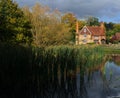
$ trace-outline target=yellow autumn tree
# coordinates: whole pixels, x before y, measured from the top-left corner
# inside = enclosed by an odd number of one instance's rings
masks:
[[[35,45],[39,46],[44,45],[46,46],[51,45],[68,44],[70,43],[70,39],[71,35],[69,32],[69,28],[65,24],[61,22],[61,16],[62,16],[60,12],[57,10],[51,11],[49,7],[45,6],[42,5],[37,3],[38,4],[36,4],[31,8],[33,9],[27,8],[29,7],[24,7],[23,10],[25,14],[29,19],[31,21],[32,27],[32,33],[34,38],[33,43]]]

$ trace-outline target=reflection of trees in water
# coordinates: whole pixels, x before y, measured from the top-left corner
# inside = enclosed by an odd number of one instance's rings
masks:
[[[69,67],[66,63],[66,65],[56,65],[52,64],[54,65],[49,65],[49,67],[47,68],[47,66],[43,65],[45,66],[40,66],[40,68],[37,68],[36,73],[34,77],[34,83],[33,81],[34,86],[33,84],[34,90],[33,88],[35,98],[77,98],[76,76],[76,68],[75,64],[74,66],[69,65]],[[46,69],[44,68],[46,67]],[[45,70],[47,69],[49,70]]]
[[[115,65],[119,65],[120,67],[120,54],[118,55],[116,55],[112,56],[112,60],[117,64]]]
[[[37,88],[33,89],[35,93],[33,98],[88,98],[86,85],[85,80],[86,73],[85,70],[87,69],[81,68],[80,73],[80,86],[79,90],[77,89],[77,85],[76,82],[77,84],[76,74],[77,74],[76,70],[76,66],[73,66],[72,68],[67,65],[66,66],[60,65],[52,66],[54,65],[49,65],[49,67],[47,71],[45,71],[44,66],[42,70],[42,68],[40,68],[38,77],[36,75],[36,81],[34,83],[34,87],[36,87]],[[103,84],[105,91],[105,92],[109,90],[107,83],[105,76],[104,78],[103,70],[101,70],[101,75],[103,80]],[[87,77],[88,79],[88,85],[90,81],[91,80],[92,80],[94,73],[95,69],[98,70],[100,69],[95,68],[94,70],[90,69],[92,70]],[[103,65],[101,65],[97,68],[102,68]],[[78,95],[78,91],[80,92],[80,95]],[[91,79],[89,79],[90,77]]]
[[[100,70],[100,74],[103,82],[103,92],[108,95],[110,94],[109,82],[111,81],[107,80],[106,75],[105,69],[106,71],[105,66],[103,66],[98,70]]]
[[[17,98],[21,98],[21,94],[25,95],[22,97],[31,98],[88,98],[87,93],[85,81],[85,69],[83,68],[81,68],[80,73],[80,87],[78,91],[77,86],[77,80],[76,73],[77,75],[76,69],[77,69],[75,65],[73,66],[67,65],[47,65],[47,63],[43,65],[40,64],[39,66],[34,66],[33,71],[34,69],[34,74],[31,75],[33,75],[32,78],[30,78],[28,82],[22,84],[27,86],[21,86],[21,89],[17,90],[19,88],[16,88],[16,91],[12,93],[15,93],[8,98],[16,98],[17,95]],[[91,78],[92,77],[92,73],[91,71],[91,76],[87,76]],[[80,95],[77,94],[80,92]],[[9,93],[11,93],[10,91],[9,91],[8,89]]]
[[[99,62],[95,63],[94,64],[94,65],[88,68],[87,69],[84,65],[78,67],[80,67],[80,87],[78,91],[77,84],[76,74],[77,75],[76,69],[77,66],[70,64],[70,61],[68,65],[67,63],[65,64],[64,62],[58,65],[55,63],[52,65],[42,65],[41,68],[37,68],[40,69],[36,75],[36,81],[34,83],[35,87],[34,85],[36,91],[34,91],[35,93],[36,98],[88,98],[85,77],[87,77],[87,83],[89,84],[92,79],[93,79],[94,71],[97,71],[104,67],[104,65],[105,61],[100,64],[100,60]],[[101,75],[103,80],[103,84],[105,91],[107,91],[109,90],[106,79],[103,75],[102,70],[101,71]],[[89,62],[85,62],[85,66],[87,63]],[[96,66],[96,64],[99,64],[99,65]],[[81,92],[80,93],[80,94],[77,93]],[[86,74],[87,72],[87,76]],[[38,74],[38,78],[37,76]]]
[[[110,62],[112,62],[117,63],[115,64],[120,66],[120,54],[112,54],[108,55],[108,61]]]
[[[103,83],[103,92],[107,95],[111,95],[111,92],[113,94],[111,91],[113,90],[111,86],[112,85],[113,85],[116,80],[114,80],[112,79],[116,77],[113,77],[113,73],[111,68],[113,67],[109,67],[108,69],[108,65],[110,62],[114,62],[116,65],[117,66],[118,65],[119,67],[120,59],[120,55],[118,54],[112,54],[107,56],[107,60],[106,64],[103,64],[106,66],[102,66],[100,69],[100,72]]]
[[[89,55],[89,52],[85,58],[87,57],[87,60],[90,59],[90,61],[85,63],[81,63],[82,67],[76,65],[80,65],[75,63],[78,61],[76,60],[77,56],[76,57],[77,52],[72,49],[70,50],[72,51],[68,51],[69,49],[64,50],[63,52],[61,48],[57,53],[57,54],[53,52],[55,50],[44,50],[44,48],[39,48],[41,49],[37,52],[33,53],[31,49],[29,53],[29,51],[24,49],[23,53],[19,52],[14,54],[14,56],[12,56],[14,52],[12,52],[8,55],[6,51],[6,55],[11,56],[9,58],[13,57],[13,59],[8,60],[7,64],[1,60],[1,65],[2,63],[7,66],[3,67],[5,66],[0,66],[0,79],[1,79],[0,83],[1,88],[0,89],[1,92],[0,97],[3,98],[51,98],[82,98],[87,97],[87,93],[85,81],[85,76],[87,72],[87,69],[92,68],[90,69],[94,68],[94,63],[95,63],[95,65],[99,64],[101,62],[96,62],[98,63],[93,62],[96,57],[96,55],[94,56],[89,57],[91,53]],[[76,70],[77,68],[76,67],[81,67],[79,68],[80,72],[80,87],[78,91],[77,82],[76,76],[77,74]],[[84,58],[80,57],[79,60],[84,62]],[[16,57],[16,56],[16,54],[20,56],[22,57]],[[0,56],[2,60],[3,58],[4,57]],[[5,56],[4,60],[6,60],[6,56]],[[86,50],[86,54],[87,52],[89,50]],[[16,49],[11,49],[12,50],[16,51],[14,50]],[[90,73],[89,73],[89,74],[93,75]],[[15,61],[18,60],[17,62]]]
[[[83,98],[88,98],[87,93],[85,81],[84,76],[85,78],[85,70],[81,69],[83,70],[79,70],[81,71],[80,74],[80,97]]]

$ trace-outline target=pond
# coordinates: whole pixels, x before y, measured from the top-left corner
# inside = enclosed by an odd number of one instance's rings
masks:
[[[81,97],[84,98],[120,98],[120,56],[111,56],[111,61],[110,59],[104,63],[101,67],[95,70],[92,70],[92,75],[90,76],[89,74],[88,76],[86,75],[85,74],[84,91],[82,92],[86,93]],[[80,74],[77,74],[77,86],[78,92],[80,92],[79,88],[80,88],[79,82],[80,80],[79,81]],[[90,77],[90,79],[88,82],[89,75]],[[79,96],[83,95],[79,93],[80,94],[78,94]],[[80,97],[79,97],[77,98],[82,98]]]
[[[64,60],[60,58],[56,59],[55,58],[53,63],[50,59],[49,62],[43,61],[43,59],[39,58],[38,61],[41,59],[44,63],[44,65],[40,65],[36,64],[38,66],[26,66],[20,62],[18,66],[14,66],[10,65],[6,67],[2,66],[1,65],[0,77],[1,81],[0,82],[0,98],[120,98],[120,55],[112,55],[107,56],[107,59],[93,59],[91,60],[92,57],[96,58],[95,57],[91,55],[91,57],[86,59],[86,61],[80,60],[82,61],[78,64],[83,64],[83,66],[81,65],[77,65],[73,64],[76,63],[70,60],[72,59],[67,58],[68,60],[67,62],[63,62],[67,60]],[[51,57],[49,56],[45,58],[47,60]],[[87,62],[87,59],[88,59],[92,62]],[[37,61],[38,60],[34,61],[37,62]]]
[[[101,62],[101,64],[93,68],[94,67],[89,68],[85,73],[84,70],[80,70],[79,67],[77,67],[67,68],[67,66],[63,68],[61,67],[57,68],[60,69],[53,72],[54,68],[50,70],[49,71],[49,77],[44,75],[44,77],[40,79],[38,86],[39,84],[39,86],[37,90],[37,93],[35,93],[34,98],[120,98],[120,56],[116,55],[118,56],[109,56],[109,59],[103,62]],[[41,80],[42,79],[44,80]]]

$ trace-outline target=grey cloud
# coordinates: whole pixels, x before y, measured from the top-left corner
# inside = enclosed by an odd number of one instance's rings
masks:
[[[103,18],[101,17],[113,18],[118,17],[118,16],[120,13],[120,0],[114,0],[116,1],[112,0],[16,0],[21,6],[26,5],[27,5],[31,6],[35,4],[35,2],[39,2],[43,4],[47,5],[51,8],[54,9],[56,8],[63,12],[73,12],[77,17],[81,17],[82,18],[86,16],[93,16]]]

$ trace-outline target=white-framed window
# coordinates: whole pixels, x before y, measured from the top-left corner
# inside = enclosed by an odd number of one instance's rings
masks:
[[[94,42],[96,43],[100,43],[98,42],[100,41],[95,39]]]
[[[99,39],[99,36],[94,36],[94,39]]]
[[[87,37],[87,34],[82,35],[85,37]]]
[[[84,32],[86,32],[86,29],[84,29]]]

